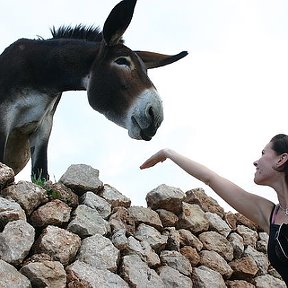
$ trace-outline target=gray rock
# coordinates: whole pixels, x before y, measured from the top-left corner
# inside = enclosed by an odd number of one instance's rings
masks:
[[[178,216],[173,213],[167,210],[163,209],[157,209],[156,211],[158,214],[162,223],[163,227],[174,227],[178,221]]]
[[[209,212],[206,212],[205,215],[206,218],[209,222],[210,229],[215,231],[226,237],[230,234],[232,230],[229,226],[218,214]]]
[[[234,232],[230,234],[227,239],[231,244],[233,248],[234,258],[238,259],[242,257],[244,250],[244,245],[243,238],[237,233]]]
[[[225,282],[224,281],[220,273],[213,270],[205,266],[198,266],[200,267],[195,267],[193,272],[193,283],[195,287],[208,288],[226,288]]]
[[[265,232],[259,232],[259,237],[256,244],[256,249],[261,252],[265,253],[265,255],[267,254],[267,250],[268,244],[269,235]]]
[[[168,236],[167,243],[165,250],[174,250],[178,251],[180,250],[181,242],[181,237],[179,231],[174,227],[166,227],[164,231],[163,230],[162,235],[164,235]]]
[[[267,273],[269,266],[269,262],[267,256],[263,253],[257,250],[250,246],[247,246],[244,252],[244,255],[252,257],[255,261],[259,269],[261,275],[262,274],[267,274]]]
[[[83,262],[77,260],[66,268],[67,274],[67,278],[70,285],[69,287],[75,287],[104,288],[129,288],[129,285],[119,276],[107,270],[103,269],[98,269],[94,267]]]
[[[183,202],[182,205],[182,212],[180,216],[179,215],[179,220],[177,224],[177,228],[181,229],[185,229],[189,230],[193,233],[197,233],[205,231],[207,231],[209,227],[209,223],[205,216],[205,214],[203,210],[196,204],[190,204]]]
[[[28,278],[19,272],[18,273],[17,269],[13,266],[0,259],[0,287],[7,288],[5,287],[18,288],[32,288],[32,286]]]
[[[186,288],[193,287],[193,284],[191,279],[190,278],[190,277],[185,276],[175,269],[172,268],[168,266],[163,266],[159,268],[159,275],[163,282],[166,288]]]
[[[34,287],[40,287],[61,288],[66,288],[66,273],[64,267],[60,262],[54,261],[46,261],[48,260],[40,262],[32,262],[25,265],[19,271],[28,278],[31,282]]]
[[[128,255],[123,257],[123,260],[121,270],[121,274],[123,278],[131,287],[144,288],[164,288],[165,286],[159,275],[152,269],[148,267],[148,265],[143,261],[141,259],[138,255]]]
[[[156,212],[149,208],[147,208],[140,206],[132,206],[127,209],[129,214],[135,221],[136,225],[141,224],[139,223],[144,223],[153,227],[157,229],[159,229],[163,228],[160,218],[157,212]]]
[[[157,253],[155,253],[148,242],[144,240],[143,241],[139,241],[133,237],[131,235],[128,239],[128,243],[127,252],[130,254],[135,254],[139,256],[143,261],[147,263],[149,267],[155,267],[160,265],[161,263],[160,258]]]
[[[67,265],[73,261],[81,245],[81,238],[77,235],[68,231],[55,226],[49,226],[45,228],[37,241],[35,245],[35,253],[39,254],[44,253],[50,255],[54,261],[60,261],[64,266]]]
[[[1,195],[5,197],[6,198],[11,198],[21,205],[21,206],[25,211],[27,215],[30,215],[36,208],[45,203],[49,201],[48,196],[46,190],[30,182],[24,181],[20,181],[16,184],[12,185],[1,191]]]
[[[201,251],[203,247],[203,243],[193,234],[192,235],[191,231],[184,229],[179,229],[178,232],[179,232],[180,240],[180,244],[183,246],[190,246],[194,248],[198,251]]]
[[[258,237],[258,233],[255,231],[243,225],[237,225],[237,233],[242,236],[244,244],[245,245],[249,245],[253,247],[254,249],[256,246],[256,245]]]
[[[104,188],[99,194],[102,197],[109,203],[110,203],[112,208],[117,207],[123,207],[127,208],[130,207],[131,203],[131,200],[127,197],[122,194],[115,188],[105,183]]]
[[[272,276],[272,275],[267,274],[265,275],[257,276],[254,280],[253,282],[255,283],[256,287],[263,288],[270,288],[274,287],[281,288],[287,288],[286,284],[281,280]]]
[[[88,191],[81,197],[80,202],[85,205],[96,210],[102,218],[107,219],[111,213],[111,206],[106,200],[92,192]]]
[[[126,236],[126,230],[124,229],[120,229],[116,231],[115,230],[111,238],[111,240],[114,246],[121,251],[122,250],[126,250],[128,247],[128,238]]]
[[[110,230],[110,228],[109,223],[102,218],[97,211],[97,210],[91,208],[85,205],[79,205],[74,211],[72,214],[71,222],[67,225],[67,230],[76,234],[83,238],[91,236],[97,234],[97,233],[103,235],[107,234]]]
[[[184,199],[185,195],[182,191],[181,189],[173,187],[168,186],[164,184],[162,184],[148,193],[146,197],[147,206],[154,210],[159,209],[163,209],[167,210],[176,214],[180,213],[182,208],[182,200]]]
[[[150,226],[143,223],[139,225],[135,233],[135,238],[141,241],[146,240],[154,250],[159,251],[163,250],[167,242],[168,236],[161,235],[161,233],[153,227]]]
[[[87,191],[91,191],[96,193],[102,190],[103,189],[103,185],[102,181],[99,180],[99,170],[95,169],[88,165],[82,164],[79,164],[75,165],[71,165],[67,170],[62,176],[59,181],[60,182],[64,184],[66,186],[72,189],[76,194],[80,194],[80,195]]]
[[[18,221],[9,222],[5,227],[2,233],[0,233],[0,255],[1,259],[11,264],[18,265],[21,263],[28,254],[34,242],[35,230],[30,224],[23,220],[16,220]]]
[[[224,209],[220,206],[216,200],[206,194],[203,188],[195,188],[186,192],[186,197],[184,198],[184,202],[186,202],[190,204],[196,204],[200,206],[203,211],[208,212],[215,213],[219,215],[222,219],[224,216]]]
[[[115,208],[114,208],[110,217],[109,218],[109,223],[111,227],[112,230],[115,231],[123,229],[125,229],[128,235],[134,235],[136,226],[134,218],[129,214],[127,208],[123,207],[117,207]]]
[[[0,198],[0,229],[2,230],[4,227],[9,221],[22,220],[26,221],[26,216],[25,212],[17,202],[14,201],[16,200],[9,200],[5,198],[1,197]]]
[[[112,243],[108,238],[106,238],[99,234],[95,235],[82,240],[82,244],[77,257],[78,261],[84,262],[96,268],[101,269],[106,269],[112,272],[116,272],[118,264],[120,257],[120,252]]]
[[[218,253],[228,261],[231,261],[233,258],[233,248],[229,241],[223,236],[218,233],[214,231],[206,231],[208,232],[204,232],[199,235],[199,239],[207,250],[212,250],[217,252]]]
[[[162,263],[168,265],[168,266],[173,268],[180,272],[182,274],[186,276],[190,277],[192,272],[192,267],[188,259],[179,252],[177,251],[171,251],[165,250],[161,252],[160,257]]]
[[[15,176],[14,172],[11,168],[4,164],[0,162],[0,189],[2,189],[10,183],[12,183],[14,180],[14,176]]]

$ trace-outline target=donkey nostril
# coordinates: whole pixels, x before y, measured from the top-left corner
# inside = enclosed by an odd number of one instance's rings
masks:
[[[154,117],[154,112],[152,107],[150,106],[148,110],[148,114],[151,118],[153,121]]]

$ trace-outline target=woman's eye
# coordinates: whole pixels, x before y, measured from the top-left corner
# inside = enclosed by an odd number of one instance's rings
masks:
[[[126,58],[122,57],[119,58],[114,61],[119,65],[123,65],[130,66],[130,64]]]

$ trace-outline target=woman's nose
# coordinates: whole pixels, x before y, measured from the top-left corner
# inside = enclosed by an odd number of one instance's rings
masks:
[[[258,165],[258,160],[256,161],[254,161],[253,164],[256,168]]]

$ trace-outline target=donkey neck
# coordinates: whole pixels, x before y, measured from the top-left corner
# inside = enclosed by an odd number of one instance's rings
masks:
[[[72,90],[86,90],[84,78],[89,74],[92,63],[97,56],[100,47],[100,43],[70,39],[29,40],[29,39],[20,39],[7,48],[0,57],[0,79],[6,78],[6,83],[11,81],[20,89],[27,88],[31,88],[37,90],[43,90],[47,91],[60,92]],[[7,75],[7,70],[1,63],[6,63],[13,66],[13,74]]]

